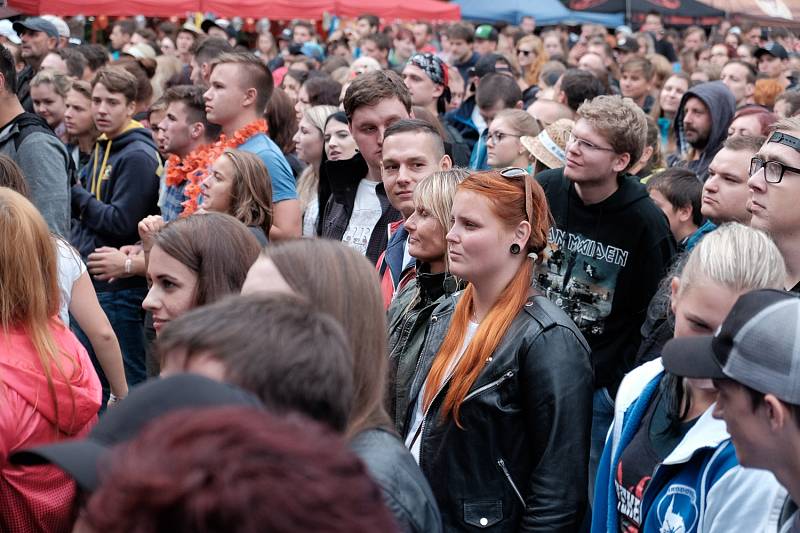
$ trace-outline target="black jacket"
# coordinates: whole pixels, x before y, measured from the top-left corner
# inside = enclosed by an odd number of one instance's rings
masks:
[[[322,237],[341,241],[347,229],[354,206],[359,183],[368,173],[367,163],[359,152],[354,157],[348,160],[326,161],[321,181],[325,180],[330,187],[331,195],[324,209],[322,227]],[[375,189],[382,208],[382,215],[373,229],[367,248],[366,256],[373,264],[377,263],[379,256],[386,248],[388,241],[388,225],[401,218],[401,214],[391,205],[385,191],[383,184],[379,183]]]
[[[563,168],[540,172],[536,178],[543,188],[555,223],[548,236],[550,255],[545,262],[537,266],[535,282],[538,288],[567,313],[584,334],[591,347],[597,388],[607,387],[613,396],[624,374],[631,370],[641,340],[640,328],[645,319],[647,306],[671,263],[677,248],[664,213],[654,204],[638,178],[626,175],[618,178],[618,190],[598,204],[585,205],[577,193],[574,184],[563,175]]]
[[[458,283],[455,277],[445,272],[434,274],[429,273],[429,265],[418,261],[416,265],[416,277],[398,293],[388,309],[389,357],[389,414],[399,434],[405,433],[405,414],[408,408],[408,398],[409,390],[422,349],[431,315],[443,298],[451,296],[458,288]]]
[[[588,345],[578,330],[564,313],[543,296],[530,298],[518,314],[462,403],[460,410],[461,430],[450,417],[443,421],[440,409],[447,390],[447,384],[436,396],[424,419],[421,432],[420,465],[436,495],[446,531],[477,531],[510,532],[524,531],[573,532],[578,530],[586,507],[588,459],[592,406],[592,373]],[[418,370],[411,386],[407,425],[412,420],[417,396],[421,393],[434,358],[446,334],[457,298],[448,298],[433,312]]]
[[[441,517],[429,485],[412,456],[395,434],[382,429],[374,428],[362,432],[355,436],[351,442],[350,447],[366,466],[371,477],[381,487],[384,500],[395,518],[402,533],[438,533],[442,531]]]
[[[17,75],[17,89],[16,93],[19,100],[26,112],[35,113],[32,100],[30,93],[30,83],[32,79],[36,74],[30,65],[26,65]]]

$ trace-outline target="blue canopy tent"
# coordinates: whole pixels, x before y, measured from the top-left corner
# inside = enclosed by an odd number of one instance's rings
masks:
[[[624,13],[611,14],[575,11],[568,9],[558,0],[454,0],[461,8],[461,15],[463,19],[485,22],[492,22],[503,21],[513,24],[519,24],[523,16],[535,16],[537,26],[543,26],[560,24],[575,25],[586,23],[600,24],[611,28],[624,24]]]

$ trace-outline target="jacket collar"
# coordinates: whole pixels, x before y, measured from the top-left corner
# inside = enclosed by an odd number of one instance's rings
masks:
[[[368,175],[368,167],[365,160],[360,152],[355,154],[352,158],[346,160],[330,161],[326,161],[323,167],[331,189],[332,193],[340,203],[344,203],[344,197],[352,191],[353,193],[361,180]]]
[[[427,301],[435,301],[444,295],[450,295],[456,292],[460,288],[458,285],[454,276],[448,272],[444,272],[433,274],[429,272],[430,268],[430,264],[417,261],[416,267],[417,275],[417,285],[419,289],[422,300]]]

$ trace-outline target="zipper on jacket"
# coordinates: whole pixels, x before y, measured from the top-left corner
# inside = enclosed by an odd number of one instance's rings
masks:
[[[498,379],[479,388],[474,391],[466,396],[462,402],[462,403],[486,391],[499,385],[503,382],[510,378],[514,375],[514,370],[509,370]]]
[[[506,465],[504,460],[501,457],[497,462],[498,467],[504,475],[508,481],[524,509],[526,508],[525,500],[514,482]]]

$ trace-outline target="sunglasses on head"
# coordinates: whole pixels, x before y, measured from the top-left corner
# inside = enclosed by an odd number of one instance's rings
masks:
[[[507,167],[500,172],[501,177],[508,179],[521,178],[523,181],[525,189],[525,207],[528,223],[532,222],[531,187],[530,180],[531,178],[526,170],[518,167]]]

